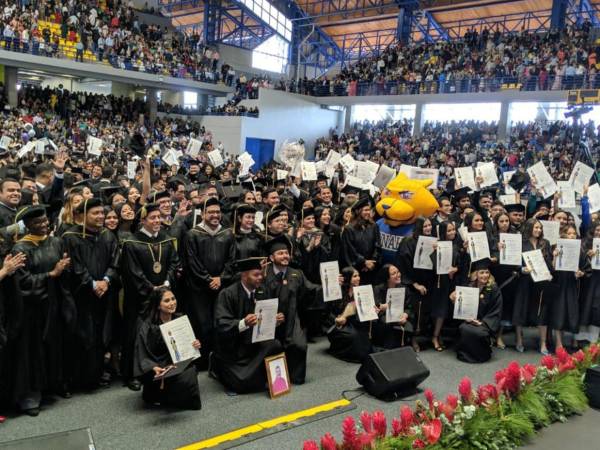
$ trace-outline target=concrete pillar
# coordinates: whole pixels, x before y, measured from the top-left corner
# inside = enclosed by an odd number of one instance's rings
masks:
[[[418,137],[421,133],[421,129],[423,121],[422,110],[423,112],[423,103],[417,103],[416,106],[415,110],[415,114],[413,126],[413,136]]]
[[[510,103],[507,101],[502,101],[501,104],[500,117],[498,123],[498,140],[503,141],[507,139],[509,127],[510,126],[509,119],[509,111]]]
[[[158,102],[157,101],[157,88],[146,88],[146,99],[148,107],[148,115],[150,120],[153,121],[156,119]]]
[[[15,67],[4,66],[4,77],[5,90],[7,97],[8,102],[11,107],[17,107],[18,105],[17,81],[18,75],[18,69]]]
[[[349,131],[351,127],[352,106],[348,105],[345,109],[344,123],[344,127],[340,134]]]
[[[208,100],[208,94],[202,94],[198,93],[197,98],[197,109],[200,111],[206,111],[208,108],[209,101]]]

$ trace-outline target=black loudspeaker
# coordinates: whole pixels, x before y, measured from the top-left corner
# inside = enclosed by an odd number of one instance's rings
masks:
[[[412,394],[416,391],[417,386],[429,376],[430,372],[411,347],[403,347],[401,348],[370,354],[361,366],[356,376],[356,380],[365,388],[368,393],[380,399],[391,400]]]
[[[595,366],[597,367],[592,367],[586,370],[586,373],[584,378],[585,392],[588,397],[590,406],[597,409],[600,409],[600,366]]]

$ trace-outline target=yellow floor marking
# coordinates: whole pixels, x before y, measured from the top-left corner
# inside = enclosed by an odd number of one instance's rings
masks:
[[[299,411],[255,424],[226,433],[201,441],[180,448],[177,450],[195,450],[211,448],[221,444],[225,442],[230,441],[271,428],[281,424],[292,422],[301,418],[309,417],[322,412],[330,411],[336,408],[351,405],[350,401],[343,399],[324,404],[311,408]]]

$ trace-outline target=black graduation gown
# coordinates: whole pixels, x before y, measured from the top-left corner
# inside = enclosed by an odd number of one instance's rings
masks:
[[[217,335],[215,343],[214,362],[214,370],[221,382],[230,390],[240,393],[259,391],[266,389],[267,378],[264,358],[283,352],[282,344],[276,339],[256,343],[252,343],[252,327],[242,332],[239,331],[239,322],[249,314],[254,313],[255,306],[248,297],[240,282],[236,282],[220,292],[215,307],[215,326]]]
[[[17,210],[6,205],[0,202],[0,228],[8,226],[14,224],[14,220]]]
[[[549,317],[548,326],[553,329],[577,333],[579,328],[579,303],[580,279],[576,279],[575,272],[555,271],[554,275],[555,289],[552,290],[552,300],[549,309]],[[583,271],[586,269],[587,261],[586,256],[583,251],[580,254],[579,268]]]
[[[51,236],[36,244],[25,240],[18,241],[13,248],[12,254],[22,252],[27,256],[26,265],[14,274],[15,294],[13,301],[18,303],[17,309],[18,313],[11,318],[16,334],[11,341],[11,359],[13,400],[17,402],[32,392],[57,391],[63,386],[63,353],[65,325],[72,329],[75,318],[74,302],[66,286],[66,276],[51,279],[48,274],[62,257],[64,252],[61,240]]]
[[[502,292],[503,299],[502,320],[510,323],[513,316],[513,307],[520,274],[520,266],[501,265],[497,262],[491,265],[490,270],[491,274],[493,275],[496,283]],[[499,262],[500,256],[500,252],[498,249],[498,235],[494,235],[492,240],[490,243],[490,252],[492,257],[495,257]]]
[[[290,374],[290,380],[295,384],[303,384],[306,376],[307,346],[307,340],[300,323],[299,312],[306,310],[315,303],[315,299],[320,291],[320,286],[313,284],[304,277],[302,271],[290,268],[287,269],[285,276],[281,279],[276,276],[272,265],[268,266],[263,286],[264,298],[279,298],[278,311],[284,314],[285,322],[279,326],[276,332],[276,338],[281,344],[286,353],[288,367]]]
[[[305,233],[301,238],[295,240],[296,244],[295,247],[296,251],[295,255],[296,263],[302,270],[307,279],[314,283],[320,283],[320,262],[327,262],[335,260],[332,255],[332,242],[331,242],[328,234],[323,233],[321,239],[320,245],[309,251],[308,247],[310,243],[310,237]]]
[[[457,272],[451,280],[449,274],[436,274],[437,262],[437,250],[431,254],[433,265],[434,282],[432,286],[431,299],[431,317],[434,319],[444,319],[452,317],[452,304],[449,298],[450,294],[454,291],[457,284],[458,273]],[[461,254],[459,250],[458,244],[455,240],[453,244],[452,267],[460,267],[460,262]]]
[[[480,291],[480,298],[477,319],[483,323],[479,326],[464,322],[459,326],[459,338],[456,346],[457,356],[459,360],[472,363],[482,363],[487,361],[491,358],[492,350],[492,340],[500,325],[502,310],[502,294],[497,285],[493,284],[490,288],[485,288]]]
[[[433,270],[419,269],[413,267],[414,257],[416,250],[418,240],[411,236],[402,240],[396,252],[395,263],[396,267],[400,270],[402,278],[402,283],[407,286],[406,300],[416,315],[413,325],[415,329],[415,334],[419,335],[427,324],[427,319],[430,314],[433,288],[435,280],[435,274]],[[426,287],[427,293],[423,296],[412,286],[416,282]]]
[[[334,322],[335,318],[343,312],[350,299],[346,298],[344,299],[327,303],[330,310],[330,320],[331,326],[327,333],[328,340],[330,341],[330,347],[328,351],[331,355],[339,359],[349,362],[362,363],[368,355],[374,352],[374,350],[371,339],[372,326],[377,321],[360,322],[357,314],[347,317],[346,324],[341,327],[336,326]]]
[[[138,320],[146,309],[148,299],[155,287],[164,285],[167,280],[171,289],[175,289],[177,281],[176,273],[180,265],[180,261],[177,251],[177,241],[161,230],[156,237],[151,237],[141,231],[135,232],[132,238],[123,240],[121,248],[121,273],[124,291],[124,302],[123,306],[124,316],[123,345],[121,363],[121,369],[123,376],[127,379],[132,378],[133,362],[133,353],[137,331]],[[155,261],[160,263],[160,270],[157,274],[154,270]]]
[[[530,274],[521,273],[518,279],[513,304],[512,325],[517,326],[540,325],[548,325],[548,320],[549,306],[551,303],[551,293],[554,285],[551,281],[534,282]],[[552,272],[552,250],[548,241],[544,239],[545,243],[537,248],[541,249],[548,269]],[[522,251],[527,252],[535,249],[529,240],[523,240]]]
[[[401,347],[410,344],[414,330],[412,322],[415,320],[414,313],[407,302],[403,311],[409,316],[407,320],[402,326],[398,323],[386,323],[386,317],[385,313],[381,313],[375,327],[375,324],[372,329],[372,340],[375,345],[387,349],[392,349]],[[374,287],[374,297],[377,305],[386,304],[388,288],[386,284],[380,284]]]
[[[82,225],[78,225],[63,234],[63,245],[71,260],[71,264],[67,270],[68,286],[75,303],[76,317],[72,339],[68,339],[66,376],[75,383],[90,387],[96,384],[103,372],[103,362],[106,345],[104,330],[108,306],[111,302],[110,296],[115,295],[113,281],[117,279],[118,251],[118,242],[113,233],[105,229],[94,234],[87,229],[84,238]],[[109,288],[102,298],[98,298],[93,291],[93,282],[102,280],[107,276],[111,281]]]
[[[231,272],[229,267],[233,260],[234,238],[231,229],[221,229],[214,237],[198,226],[186,234],[183,255],[186,288],[185,310],[196,335],[202,342],[204,349],[203,354],[208,355],[213,348],[214,312],[214,305],[219,292],[209,288],[212,277],[221,277],[221,287],[228,286]]]
[[[159,325],[147,319],[140,323],[135,345],[134,362],[134,376],[138,377],[143,383],[143,400],[149,404],[159,403],[163,406],[169,406],[177,408],[197,410],[201,409],[201,402],[197,374],[193,364],[189,365],[182,373],[155,382],[153,367],[157,366],[163,368],[171,364],[171,358],[166,345],[162,337]]]
[[[263,234],[256,228],[248,233],[237,232],[234,237],[233,261],[261,256],[264,254],[263,248],[264,240]]]
[[[363,228],[357,225],[352,224],[344,228],[341,236],[342,242],[342,258],[344,267],[351,266],[360,271],[363,269],[366,260],[374,260],[378,266],[381,257],[380,240],[380,235],[378,225],[373,223]],[[376,273],[376,269],[369,272],[364,272],[362,276],[363,282],[368,284],[373,280]]]
[[[579,322],[580,326],[587,326],[591,325],[600,327],[600,270],[591,270],[591,258],[596,258],[596,256],[589,257],[586,254],[588,271],[582,282],[581,294],[579,304]],[[584,248],[582,252],[587,252],[590,248]]]

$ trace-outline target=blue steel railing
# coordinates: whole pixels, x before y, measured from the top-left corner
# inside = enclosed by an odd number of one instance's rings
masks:
[[[396,95],[443,94],[487,92],[494,92],[512,89],[524,91],[536,91],[582,89],[600,89],[600,73],[594,74],[559,76],[552,75],[547,77],[531,76],[523,76],[519,77],[509,76],[493,78],[476,77],[439,81],[397,81],[342,83],[331,81],[329,85],[324,85],[322,81],[301,82],[300,86],[295,82],[289,82],[283,86],[277,83],[274,89],[320,97],[339,96]]]

